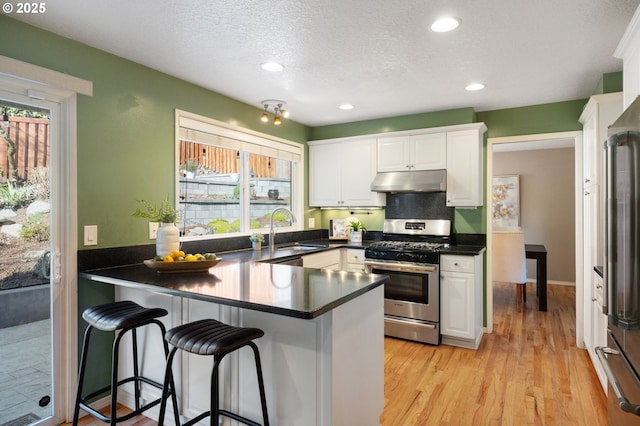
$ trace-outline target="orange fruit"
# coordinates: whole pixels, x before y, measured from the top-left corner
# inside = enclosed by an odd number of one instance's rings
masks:
[[[165,262],[173,262],[174,260],[174,258],[170,255],[166,256],[165,256],[163,260]]]

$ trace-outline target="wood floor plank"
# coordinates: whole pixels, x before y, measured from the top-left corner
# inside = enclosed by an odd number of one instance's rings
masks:
[[[494,333],[485,335],[478,351],[442,345],[432,346],[385,337],[385,405],[381,420],[382,426],[467,425],[556,425],[560,426],[581,425],[598,426],[607,424],[605,396],[586,351],[575,346],[575,287],[548,285],[548,312],[538,312],[535,286],[529,285],[527,301],[522,313],[515,310],[515,289],[512,284],[494,283]],[[124,423],[128,426],[151,426],[156,422],[141,416]],[[80,422],[80,426],[97,426],[103,423],[87,415]]]

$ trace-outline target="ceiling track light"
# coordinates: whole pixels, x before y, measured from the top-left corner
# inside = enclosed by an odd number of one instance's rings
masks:
[[[289,118],[289,112],[286,108],[286,102],[281,100],[269,99],[267,100],[263,100],[261,103],[265,111],[260,115],[260,120],[265,123],[269,122],[269,112],[273,111],[272,112],[273,116],[273,125],[280,125],[282,122],[282,118]]]

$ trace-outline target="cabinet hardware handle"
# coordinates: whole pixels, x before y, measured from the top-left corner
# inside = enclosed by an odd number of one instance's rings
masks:
[[[592,298],[593,303],[594,302],[597,301],[597,298]]]
[[[585,196],[591,195],[590,194],[590,193],[586,191],[585,192]]]
[[[585,183],[589,183],[590,181],[590,179],[586,178],[585,179]]]

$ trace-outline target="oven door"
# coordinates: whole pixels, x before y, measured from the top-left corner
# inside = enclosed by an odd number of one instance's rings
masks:
[[[401,262],[390,262],[366,260],[365,265],[368,272],[390,276],[389,280],[384,286],[385,308],[384,306],[385,315],[422,321],[439,322],[439,268],[437,264],[417,264]]]

